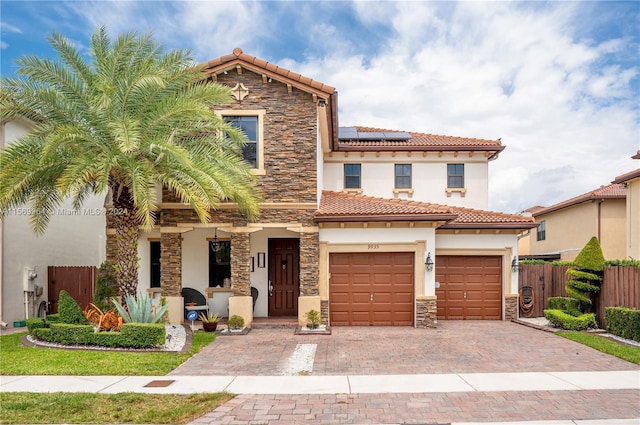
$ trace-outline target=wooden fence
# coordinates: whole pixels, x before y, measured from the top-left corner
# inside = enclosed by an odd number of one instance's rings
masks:
[[[629,266],[616,266],[605,268],[600,294],[595,297],[594,310],[599,327],[605,329],[605,307],[618,306],[640,309],[640,268]],[[526,286],[532,286],[534,294],[534,306],[527,315],[521,310],[520,317],[543,317],[543,310],[548,307],[548,297],[566,296],[566,272],[569,266],[556,266],[549,264],[521,264],[519,272],[519,288]]]
[[[97,273],[97,268],[93,266],[48,266],[48,291],[49,313],[58,313],[58,306],[59,294],[61,290],[67,291],[78,303],[83,309],[92,301],[94,293]]]

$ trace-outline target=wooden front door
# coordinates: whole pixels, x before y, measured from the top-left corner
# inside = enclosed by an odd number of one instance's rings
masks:
[[[298,312],[299,282],[299,239],[269,239],[269,301],[269,316],[297,316]]]

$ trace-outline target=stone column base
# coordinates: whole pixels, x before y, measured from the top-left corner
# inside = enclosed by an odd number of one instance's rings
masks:
[[[245,327],[251,327],[253,320],[253,298],[249,296],[234,295],[229,298],[229,317],[236,315],[243,317],[245,323]]]
[[[437,300],[436,296],[425,296],[416,298],[416,321],[415,328],[435,328],[437,325]]]
[[[509,294],[505,296],[505,315],[504,320],[514,320],[518,318],[518,304],[519,294]]]
[[[168,307],[168,312],[169,324],[176,325],[182,324],[184,317],[184,301],[183,297],[167,296],[166,300]]]
[[[298,303],[298,326],[304,326],[308,323],[305,315],[308,311],[312,310],[316,310],[321,313],[321,302],[319,296],[299,296]]]

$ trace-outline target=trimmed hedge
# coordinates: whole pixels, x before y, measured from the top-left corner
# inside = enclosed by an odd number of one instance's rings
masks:
[[[579,307],[579,302],[577,299],[569,297],[550,297],[548,300],[548,305],[549,309],[554,310],[560,310],[565,311],[571,315],[575,316],[579,316],[582,314]]]
[[[29,333],[33,334],[34,330],[37,329],[44,328],[48,328],[49,324],[45,322],[45,320],[41,318],[37,317],[33,318],[30,318],[26,320],[27,330],[28,328]]]
[[[52,333],[50,328],[36,328],[31,334],[37,339],[42,341],[51,342],[52,342]]]
[[[124,347],[139,348],[151,347],[164,344],[165,340],[165,325],[161,324],[137,323],[124,323],[121,328],[122,339],[121,342]]]
[[[82,345],[92,345],[94,330],[92,325],[78,325],[63,323],[54,323],[50,325],[52,341],[58,343],[66,345],[73,345],[77,344]]]
[[[595,320],[595,313],[588,313],[575,317],[561,310],[553,309],[548,309],[544,311],[544,316],[555,326],[567,330],[577,330],[575,331],[585,330],[591,328],[597,328],[597,324]]]
[[[161,324],[123,323],[121,332],[95,332],[93,325],[78,325],[62,323],[53,323],[49,324],[39,319],[32,322],[33,327],[30,333],[36,338],[45,341],[59,343],[65,345],[95,345],[113,348],[117,347],[128,348],[151,348],[165,344],[165,326]]]
[[[46,322],[62,322],[61,318],[58,312],[55,314],[50,314],[46,316]]]
[[[607,331],[623,338],[633,340],[640,342],[640,310],[623,307],[605,307],[605,316]]]
[[[60,316],[61,322],[68,324],[73,324],[86,325],[88,322],[80,306],[71,296],[67,291],[61,290],[59,294],[58,307],[58,311]]]

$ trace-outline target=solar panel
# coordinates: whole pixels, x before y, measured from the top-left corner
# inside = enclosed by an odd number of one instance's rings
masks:
[[[358,132],[356,127],[339,127],[338,135],[339,139],[346,140],[376,140],[399,141],[409,140],[413,137],[407,132]]]
[[[361,140],[381,140],[385,138],[385,133],[379,132],[358,132],[358,138]]]
[[[339,139],[358,139],[358,133],[356,127],[339,127],[338,134]]]
[[[412,138],[412,136],[407,132],[386,132],[384,133],[385,137],[383,137],[387,140],[408,140]]]

